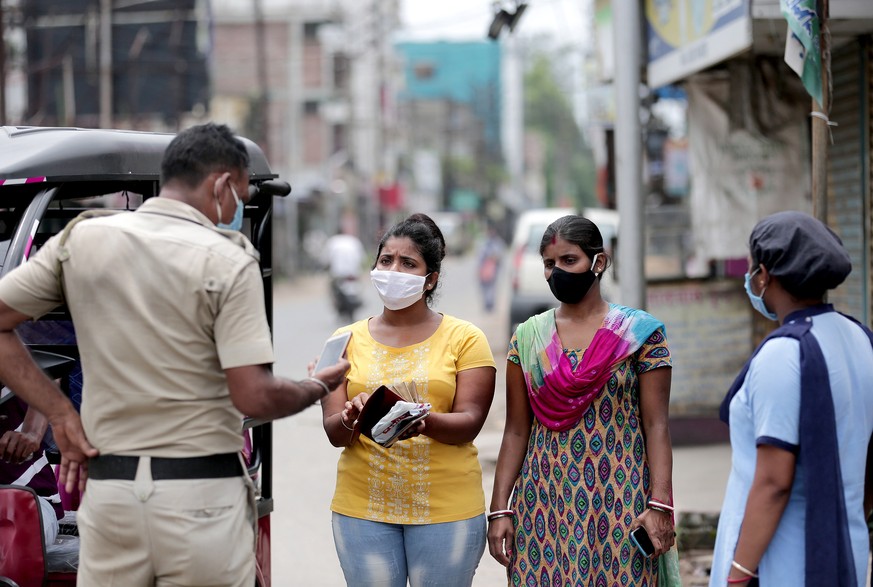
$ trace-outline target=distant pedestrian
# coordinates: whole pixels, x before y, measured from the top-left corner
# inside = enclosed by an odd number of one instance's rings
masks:
[[[495,306],[497,285],[505,249],[505,244],[493,226],[489,225],[486,237],[479,252],[478,265],[478,277],[485,311],[489,313],[493,311]]]
[[[865,519],[873,504],[868,446],[873,432],[873,333],[824,302],[826,292],[842,283],[851,271],[850,257],[837,236],[822,222],[801,212],[780,212],[764,218],[753,229],[750,238],[749,270],[745,276],[745,287],[753,308],[781,325],[758,346],[730,389],[721,407],[721,418],[730,425],[732,464],[718,526],[710,584],[714,587],[758,583],[762,586],[861,587],[866,584],[870,540]]]
[[[445,242],[439,227],[427,215],[415,214],[391,227],[380,241],[371,278],[385,306],[380,314],[339,330],[353,332],[347,352],[351,367],[346,382],[322,401],[324,428],[332,445],[344,448],[339,460],[335,495],[331,504],[334,540],[347,585],[353,586],[417,587],[443,585],[457,587],[470,586],[485,547],[485,508],[481,468],[473,441],[483,426],[494,396],[495,366],[490,347],[482,331],[473,324],[432,310],[430,304],[439,282],[441,263],[445,255]],[[415,384],[423,402],[431,403],[431,413],[389,449],[360,434],[359,416],[374,389],[401,384]]]
[[[344,228],[341,232],[328,238],[324,245],[323,252],[323,259],[328,270],[332,302],[337,315],[345,324],[353,321],[355,310],[362,306],[359,278],[363,270],[366,253],[360,239],[349,230]]]
[[[273,361],[272,341],[265,309],[262,274],[254,247],[239,231],[249,194],[249,158],[244,144],[224,126],[208,124],[185,129],[171,141],[162,159],[160,196],[148,199],[134,212],[73,220],[64,232],[50,239],[30,260],[0,279],[0,379],[21,398],[48,416],[62,455],[62,476],[90,476],[77,519],[81,543],[78,584],[92,586],[151,587],[155,585],[251,587],[255,581],[254,488],[241,460],[243,414],[265,420],[287,416],[308,407],[345,379],[346,360],[299,382],[274,377],[268,368]],[[40,371],[14,332],[18,324],[51,311],[65,302],[75,327],[84,375],[81,412],[87,441],[82,438],[79,418],[58,387]]]
[[[610,264],[598,226],[582,216],[569,215],[550,223],[539,244],[549,288],[561,304],[520,324],[510,342],[506,376],[507,414],[495,475],[488,534],[490,554],[508,569],[509,585],[658,585],[659,557],[674,545],[672,487],[672,449],[667,421],[672,369],[663,323],[643,311],[609,303],[601,298],[600,279]],[[653,545],[654,558],[647,558],[630,542],[629,533],[639,526],[645,529]]]

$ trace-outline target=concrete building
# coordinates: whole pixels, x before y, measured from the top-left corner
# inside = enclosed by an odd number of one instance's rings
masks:
[[[13,55],[9,62],[10,67],[22,66],[26,82],[26,107],[17,123],[45,126],[119,127],[146,130],[174,131],[205,115],[209,97],[209,24],[208,3],[198,0],[181,0],[174,2],[105,3],[94,0],[72,0],[61,3],[44,0],[8,3],[3,9]],[[24,59],[13,54],[20,50]]]
[[[385,99],[391,95],[391,62],[387,37],[397,20],[398,2],[356,2],[349,0],[213,0],[214,30],[212,118],[230,123],[260,141],[275,169],[292,183],[292,195],[276,208],[275,248],[278,271],[289,275],[313,265],[313,256],[323,239],[337,231],[342,218],[367,241],[373,239],[378,226],[377,186],[388,173],[390,116]]]
[[[826,170],[826,212],[813,206],[811,123],[812,100],[797,76],[784,62],[788,25],[777,0],[730,0],[672,4],[641,0],[647,34],[647,79],[650,91],[676,85],[688,93],[688,140],[691,187],[688,206],[691,222],[684,277],[653,282],[649,274],[648,310],[665,321],[675,362],[671,414],[678,423],[715,419],[718,406],[736,373],[772,325],[754,313],[743,289],[749,231],[760,218],[778,210],[800,210],[819,215],[840,235],[852,257],[853,275],[828,298],[839,309],[870,325],[873,318],[873,281],[871,214],[873,205],[871,131],[873,112],[870,84],[873,74],[873,5],[868,2],[830,2],[828,25],[831,54],[832,104],[828,115],[836,122]],[[597,0],[599,29],[628,25],[610,13],[609,1]],[[601,55],[608,69],[615,63],[614,54]],[[697,427],[695,431],[723,430],[720,426]],[[608,54],[610,43],[598,44]]]
[[[428,212],[440,210],[475,213],[496,194],[496,182],[489,182],[489,169],[502,168],[501,115],[502,111],[501,52],[499,44],[487,41],[457,41],[413,42],[400,42],[395,47],[402,64],[404,85],[398,96],[398,109],[403,131],[399,138],[406,154],[409,192],[408,208]]]
[[[306,235],[317,250],[319,240],[336,231],[343,218],[367,240],[374,240],[380,223],[379,188],[392,184],[396,176],[395,121],[392,96],[396,93],[396,67],[390,42],[391,33],[398,25],[399,0],[197,0],[120,3],[78,0],[63,3],[35,0],[31,2],[10,2],[3,8],[12,48],[20,47],[27,60],[9,58],[10,68],[22,62],[25,93],[10,92],[10,112],[24,111],[11,122],[21,124],[127,128],[173,132],[206,119],[225,123],[260,144],[276,172],[291,182],[294,192],[275,206],[276,270],[291,275],[308,264],[302,244]]]

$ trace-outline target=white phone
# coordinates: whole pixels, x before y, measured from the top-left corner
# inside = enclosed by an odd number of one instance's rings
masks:
[[[336,364],[345,352],[351,337],[351,332],[347,331],[343,333],[332,337],[327,340],[323,347],[317,363],[314,369],[313,374],[318,372],[323,369]]]

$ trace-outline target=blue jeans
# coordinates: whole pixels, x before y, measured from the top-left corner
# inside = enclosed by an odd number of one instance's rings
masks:
[[[485,548],[486,527],[484,514],[470,519],[454,522],[419,525],[407,525],[384,523],[355,518],[333,513],[332,524],[335,546],[348,587],[406,587],[408,578],[410,587],[469,587]]]

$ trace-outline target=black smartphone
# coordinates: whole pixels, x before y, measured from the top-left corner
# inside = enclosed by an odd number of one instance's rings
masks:
[[[648,558],[654,554],[655,548],[643,526],[639,526],[629,533],[632,541],[644,556]]]

